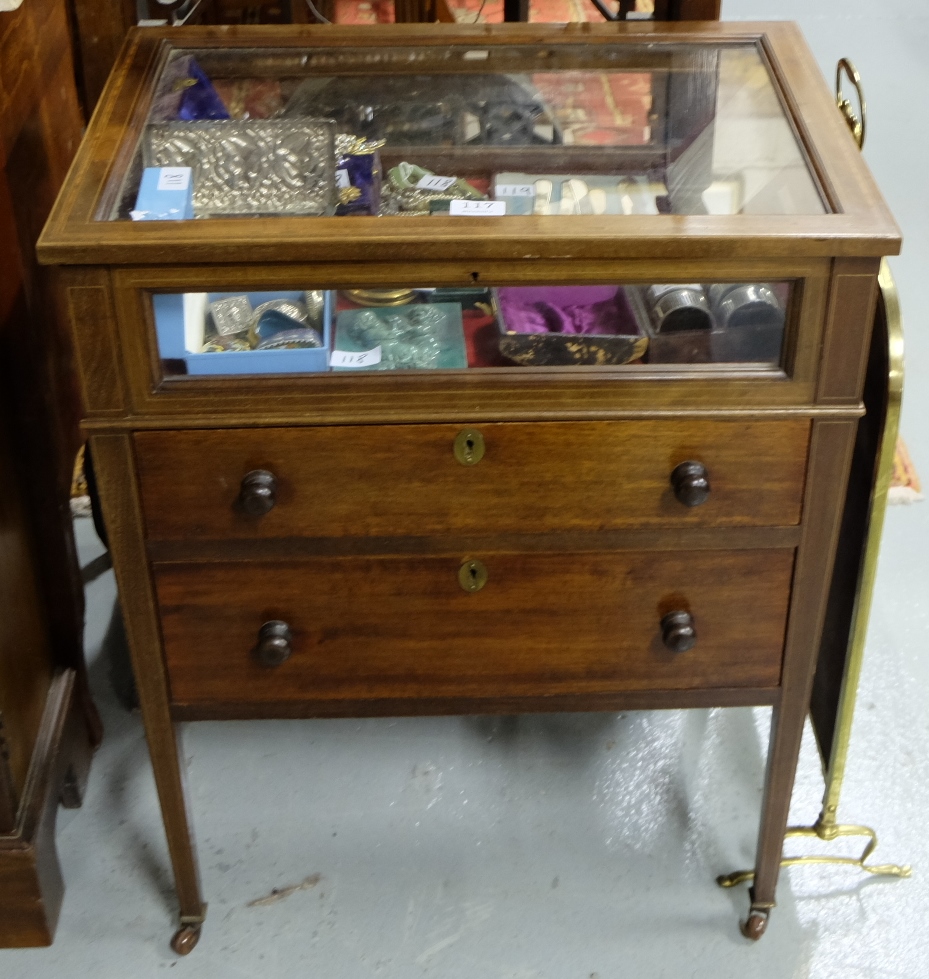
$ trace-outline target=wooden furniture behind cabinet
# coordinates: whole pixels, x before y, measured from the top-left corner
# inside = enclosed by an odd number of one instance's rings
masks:
[[[72,0],[79,85],[86,114],[91,115],[125,38],[138,19],[138,5],[132,0]],[[171,20],[176,10],[179,16],[190,16],[190,24],[214,24],[315,23],[316,19],[305,0],[266,0],[252,3],[247,0],[203,0],[195,10],[189,0],[149,0],[146,11],[149,18]],[[721,0],[653,0],[654,20],[712,20],[719,19]],[[394,19],[398,22],[454,22],[454,15],[446,0],[396,0]],[[529,0],[504,0],[504,21],[529,21]],[[335,0],[316,0],[314,5],[319,14],[332,21],[336,20]],[[622,0],[615,15],[622,20],[637,8],[635,0]],[[462,18],[466,23],[471,15]]]
[[[83,585],[76,556],[69,501],[73,461],[80,444],[79,401],[67,337],[49,301],[48,272],[37,265],[34,245],[79,144],[83,122],[76,96],[67,9],[64,0],[28,0],[17,11],[0,12],[0,353],[0,948],[51,945],[65,888],[55,846],[55,824],[59,798],[70,806],[79,806],[100,724],[88,691],[83,652]]]
[[[178,720],[771,705],[774,718],[747,936],[759,937],[773,905],[788,805],[820,637],[861,397],[880,257],[899,250],[899,234],[797,30],[790,25],[612,25],[446,28],[144,31],[132,34],[39,247],[42,260],[59,266],[59,300],[73,326],[85,411],[181,905],[176,951],[195,945],[204,913],[180,771]],[[380,139],[384,174],[405,163],[472,181],[454,193],[495,196],[497,217],[402,213],[422,200],[391,190],[394,216],[228,216],[189,221],[129,221],[142,162],[154,160],[147,119],[163,68],[185,53],[219,86],[259,75],[273,80],[306,120],[320,104],[341,128],[353,117]],[[282,368],[258,367],[262,350],[221,351],[214,302],[230,298],[251,310],[253,343],[262,335],[264,301],[312,306],[326,349],[283,351]],[[606,339],[517,324],[556,309],[566,319],[610,313]],[[403,369],[338,370],[350,341],[388,365],[405,356]],[[401,331],[442,320],[447,339],[400,348]],[[571,90],[613,91],[612,100],[571,104],[560,73],[570,72]],[[370,109],[337,101],[368,81]],[[195,196],[209,178],[208,163],[192,157]],[[383,341],[365,340],[373,300]]]

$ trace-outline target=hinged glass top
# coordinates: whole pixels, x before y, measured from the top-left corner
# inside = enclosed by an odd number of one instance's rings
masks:
[[[660,44],[643,42],[534,45],[352,47],[308,49],[210,48],[171,51],[157,80],[147,119],[115,205],[100,216],[108,219],[179,220],[233,216],[549,215],[710,214],[824,214],[827,209],[757,44]]]

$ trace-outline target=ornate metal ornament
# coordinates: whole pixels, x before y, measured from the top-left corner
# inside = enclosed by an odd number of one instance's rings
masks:
[[[196,217],[244,215],[331,215],[337,203],[334,148],[335,126],[330,120],[291,117],[285,120],[178,122],[152,125],[148,128],[144,150],[145,166],[188,166],[194,170],[193,203]]]
[[[315,329],[309,328],[299,328],[290,330],[283,330],[262,341],[258,344],[257,349],[262,350],[295,349],[318,348],[322,346],[322,339]]]
[[[253,314],[251,304],[246,296],[240,295],[216,300],[208,304],[217,333],[223,337],[247,333]]]

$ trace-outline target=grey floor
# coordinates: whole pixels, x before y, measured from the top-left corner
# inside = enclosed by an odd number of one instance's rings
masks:
[[[882,837],[877,859],[912,863],[914,878],[893,883],[837,868],[797,868],[785,872],[769,932],[758,946],[742,940],[735,923],[747,904],[744,890],[724,893],[713,884],[716,874],[752,863],[768,712],[745,710],[483,719],[468,718],[199,724],[187,730],[191,798],[210,912],[200,945],[188,959],[177,959],[167,947],[176,910],[141,722],[115,703],[104,642],[115,597],[111,573],[97,579],[88,589],[87,646],[106,731],[82,811],[60,813],[59,847],[68,888],[55,944],[50,949],[0,952],[0,974],[7,979],[84,976],[143,979],[169,968],[205,979],[292,975],[530,979],[614,979],[618,977],[863,979],[929,976],[929,737],[927,632],[929,628],[929,502],[889,511],[841,819],[873,825]],[[727,19],[793,18],[800,22],[827,76],[838,57],[852,56],[864,76],[869,102],[868,159],[906,235],[904,254],[894,264],[908,327],[908,380],[903,430],[919,469],[928,477],[929,333],[920,303],[929,257],[927,209],[929,4],[922,0],[724,0]],[[806,740],[794,797],[793,821],[810,823],[817,814],[823,786],[815,748]],[[88,520],[77,521],[84,562],[101,553]],[[260,899],[295,885],[290,895]]]

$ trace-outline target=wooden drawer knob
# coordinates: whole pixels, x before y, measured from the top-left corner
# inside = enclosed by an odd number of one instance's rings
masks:
[[[292,633],[287,623],[280,620],[273,620],[262,624],[258,634],[258,642],[254,650],[254,654],[259,661],[268,667],[279,666],[292,655]]]
[[[246,474],[242,479],[239,499],[242,507],[247,513],[253,516],[262,516],[266,514],[274,507],[276,500],[277,481],[273,473],[265,470],[254,470]]]
[[[679,653],[688,651],[695,645],[697,638],[693,617],[689,612],[680,610],[668,613],[662,618],[661,623],[662,638],[665,646],[672,652]]]
[[[673,471],[670,478],[674,494],[678,501],[688,507],[696,507],[706,502],[710,493],[710,486],[708,472],[706,468],[702,463],[694,461],[681,462]]]

